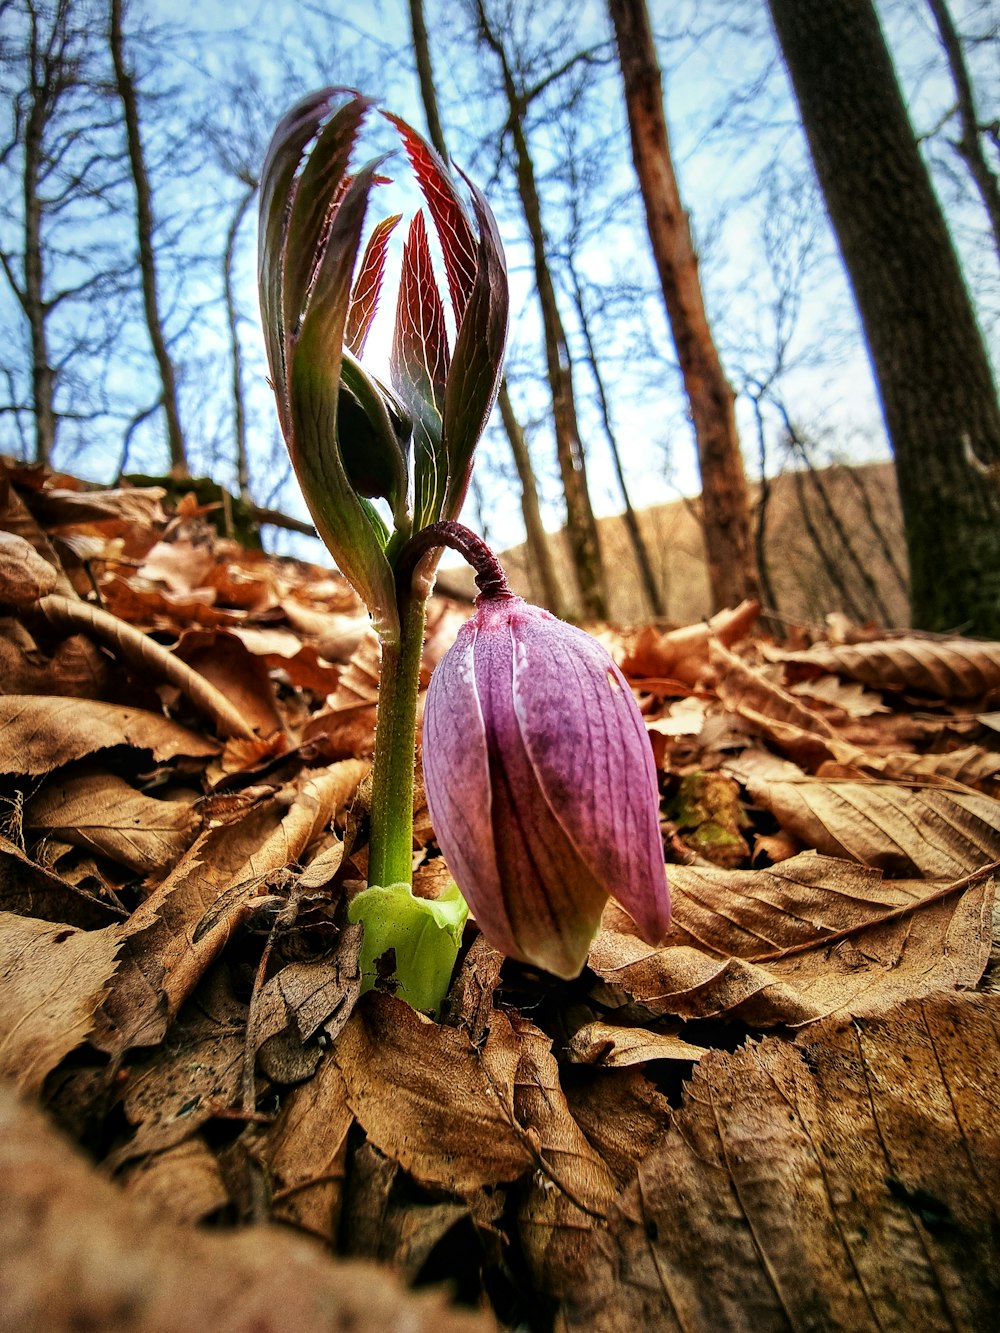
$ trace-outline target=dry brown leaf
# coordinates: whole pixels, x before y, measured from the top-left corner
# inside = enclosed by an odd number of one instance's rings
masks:
[[[602,1222],[615,1192],[615,1182],[608,1168],[574,1120],[560,1084],[558,1067],[551,1051],[551,1040],[524,1017],[515,1014],[511,1019],[521,1052],[516,1074],[514,1110],[535,1151],[537,1167],[523,1193],[518,1216],[519,1232],[527,1260],[539,1287],[559,1299],[586,1277],[584,1257],[586,1238],[594,1224]]]
[[[200,1136],[195,1136],[161,1152],[151,1154],[132,1164],[121,1172],[118,1179],[126,1195],[149,1202],[164,1219],[193,1224],[204,1220],[229,1204],[230,1200],[215,1156]]]
[[[135,708],[89,700],[48,696],[0,695],[0,772],[33,775],[45,774],[67,763],[120,744],[151,751],[156,759],[162,762],[179,756],[202,757],[218,753],[218,745],[158,715]]]
[[[122,965],[113,990],[104,1005],[94,1042],[110,1053],[119,1053],[134,1045],[159,1043],[175,1013],[224,946],[232,931],[253,911],[270,878],[297,863],[355,789],[368,766],[356,761],[348,761],[306,775],[298,793],[289,792],[249,811],[242,820],[209,831],[199,837],[163,883],[134,912],[122,929]]]
[[[825,781],[807,778],[800,780],[750,781],[748,789],[752,801],[773,813],[782,827],[806,845],[830,856],[844,857],[900,875],[913,873],[940,880],[956,879],[1000,858],[1000,802],[975,792],[956,792],[937,787],[849,779]]]
[[[594,1065],[604,1068],[624,1068],[654,1060],[667,1060],[687,1062],[698,1060],[706,1053],[705,1049],[688,1042],[674,1033],[653,1031],[644,1028],[615,1026],[604,1022],[594,1021],[584,1025],[574,1033],[566,1048],[566,1057],[570,1063]]]
[[[1000,773],[1000,753],[975,745],[970,745],[949,752],[928,754],[918,754],[893,752],[880,756],[869,755],[865,761],[867,769],[884,772],[891,776],[915,778],[943,778],[971,787],[985,789],[989,795],[996,795],[995,786]]]
[[[877,1022],[823,1024],[799,1048],[771,1038],[732,1054],[714,1052],[698,1065],[672,1129],[641,1164],[636,1182],[622,1193],[606,1232],[595,1232],[589,1259],[589,1282],[568,1295],[561,1327],[594,1333],[650,1329],[705,1333],[821,1329],[977,1330],[993,1327],[1000,1297],[995,1241],[1000,1193],[1000,999],[949,995],[907,1004]]]
[[[790,724],[797,729],[827,740],[836,737],[836,731],[823,716],[802,704],[796,697],[717,642],[711,641],[709,659],[717,678],[716,691],[726,707],[752,719],[763,719]]]
[[[183,633],[176,649],[177,656],[224,695],[235,708],[248,727],[264,738],[283,729],[282,718],[277,708],[267,663],[250,651],[238,637],[223,630],[192,630]]]
[[[0,1286],[5,1294],[0,1319],[2,1333],[78,1333],[83,1328],[135,1333],[203,1329],[218,1333],[249,1333],[285,1329],[300,1333],[377,1333],[406,1329],[410,1333],[487,1333],[496,1326],[487,1315],[449,1310],[440,1292],[408,1293],[391,1276],[369,1264],[331,1260],[316,1246],[277,1227],[253,1227],[228,1235],[169,1224],[152,1204],[125,1197],[54,1134],[38,1113],[22,1106],[5,1089],[0,1101],[0,1176],[4,1181],[4,1206],[0,1211]]]
[[[914,902],[914,895],[904,886],[885,880],[880,871],[814,852],[804,852],[771,868],[756,870],[725,870],[720,868],[671,866],[668,872],[672,889],[673,913],[669,943],[691,945],[722,955],[749,958],[787,948],[820,943],[830,936],[880,921],[888,911]],[[615,917],[610,912],[605,923],[614,925]]]
[[[25,806],[25,826],[37,834],[52,836],[111,859],[143,876],[166,871],[183,853],[193,839],[197,822],[192,800],[161,800],[149,798],[112,773],[94,772],[50,780]]]
[[[910,689],[948,699],[974,699],[1000,689],[1000,644],[958,637],[936,639],[913,636],[867,643],[836,645],[819,644],[805,651],[770,654],[776,659],[788,663],[813,667],[847,676],[875,689]]]
[[[42,597],[52,592],[58,581],[57,571],[50,562],[42,557],[26,539],[14,533],[0,531],[0,604],[20,609],[31,607]]]
[[[833,936],[805,950],[792,944],[786,955],[743,959],[678,943],[655,949],[633,936],[602,928],[592,946],[588,963],[610,988],[599,993],[607,1004],[633,999],[652,1012],[690,1019],[728,1017],[766,1028],[781,1023],[795,1028],[840,1012],[861,1015],[880,1014],[901,1001],[950,988],[976,986],[989,960],[997,877],[994,873],[952,886],[914,882],[892,888],[908,895],[910,901],[844,936]],[[752,948],[752,936],[745,928],[752,915],[745,900],[735,930],[722,913],[700,913],[698,928],[722,943],[728,936]],[[805,911],[864,918],[866,909],[817,896]],[[763,935],[794,934],[794,924],[776,910]],[[743,892],[752,897],[751,877],[766,872],[748,872]],[[763,879],[764,895],[774,892],[774,880]],[[773,877],[781,866],[765,873]]]
[[[394,998],[372,992],[364,999],[334,1044],[334,1056],[348,1088],[349,1105],[369,1138],[388,1158],[404,1167],[419,1183],[461,1195],[471,1193],[482,1185],[517,1179],[533,1162],[533,1152],[514,1114],[514,1080],[522,1049],[508,1018],[495,1012],[486,1042],[477,1050],[463,1031],[437,1025]]]
[[[112,665],[107,656],[83,635],[76,634],[60,640],[50,655],[43,653],[23,625],[11,619],[0,620],[0,694],[62,696],[97,698],[106,693]]]
[[[162,487],[128,487],[100,490],[75,490],[54,486],[47,486],[32,494],[30,501],[32,511],[41,523],[55,527],[84,524],[95,524],[153,529],[165,524],[166,518],[161,503],[166,493]]]
[[[809,698],[836,709],[854,719],[861,719],[892,712],[877,694],[869,693],[860,683],[847,684],[833,675],[827,675],[798,682],[790,687],[789,691],[793,696]]]
[[[632,1179],[641,1160],[662,1141],[673,1114],[670,1103],[638,1068],[606,1070],[587,1082],[573,1081],[567,1087],[566,1093],[571,1112],[587,1137],[604,1159],[620,1187]]]
[[[333,1057],[328,1054],[317,1070],[315,1076],[283,1096],[279,1117],[254,1142],[254,1152],[269,1167],[272,1183],[271,1215],[274,1219],[290,1223],[332,1245],[336,1242],[343,1199],[348,1134],[355,1118],[348,1104],[346,1086]]]
[[[87,892],[48,869],[33,862],[19,846],[0,834],[0,911],[86,929],[92,929],[108,925],[124,916],[124,910]]]
[[[713,638],[727,647],[744,636],[759,615],[760,609],[758,603],[747,601],[734,609],[723,610],[705,622],[662,634],[652,625],[644,628],[621,661],[622,670],[627,675],[638,678],[660,678],[694,687],[708,663],[709,645]]]
[[[116,968],[119,943],[115,927],[90,932],[2,912],[0,916],[0,1075],[13,1079],[23,1091],[38,1092],[47,1074],[91,1034],[97,1009]]]

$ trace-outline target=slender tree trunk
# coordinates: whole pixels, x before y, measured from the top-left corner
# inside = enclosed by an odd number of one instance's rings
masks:
[[[665,617],[665,608],[649,555],[629,493],[617,437],[613,427],[603,376],[600,370],[593,341],[583,292],[571,254],[566,262],[573,288],[574,304],[587,351],[587,358],[597,391],[605,434],[608,443],[624,506],[623,518],[649,608],[655,617]]]
[[[250,488],[245,406],[243,386],[243,367],[238,325],[238,312],[233,279],[233,268],[237,235],[257,190],[257,181],[246,180],[245,191],[239,201],[228,228],[224,259],[224,295],[231,350],[234,421],[234,438],[239,496],[244,500],[250,501]]]
[[[912,131],[872,0],[833,0],[805,4],[800,0],[768,0],[795,92],[816,170],[861,316],[895,458],[911,571],[913,623],[926,630],[966,629],[977,635],[1000,638],[1000,410],[991,369],[948,230]]]
[[[490,29],[481,0],[478,9],[481,33],[500,63],[509,112],[508,126],[514,143],[518,189],[531,241],[536,284],[543,319],[547,373],[553,401],[553,414],[559,467],[567,508],[567,529],[584,615],[605,620],[607,613],[604,571],[599,536],[587,484],[585,458],[579,433],[569,351],[548,262],[534,168],[523,126],[523,106],[503,44]]]
[[[23,202],[24,212],[24,289],[14,288],[29,324],[31,348],[32,401],[35,431],[35,460],[40,463],[49,463],[55,444],[56,420],[54,404],[55,378],[49,355],[44,294],[44,264],[42,238],[42,211],[39,193],[47,99],[50,95],[39,49],[37,19],[32,10],[30,48],[31,98],[24,139]]]
[[[122,25],[122,0],[111,0],[110,42],[117,92],[123,108],[129,159],[136,197],[136,218],[139,258],[146,322],[163,389],[163,405],[166,419],[171,473],[179,477],[189,476],[185,443],[179,414],[174,367],[167,345],[158,300],[156,262],[153,244],[154,227],[151,192],[141,139],[138,101],[133,80],[125,64]]]
[[[671,155],[663,105],[662,84],[645,0],[608,0],[619,51],[635,166],[645,206],[648,230],[695,429],[701,477],[704,541],[714,610],[760,595],[754,548],[748,490],[735,420],[734,392],[726,379],[707,318],[688,218],[682,204]]]
[[[528,448],[522,428],[516,416],[505,381],[501,385],[498,398],[503,423],[510,443],[522,490],[522,512],[524,519],[528,546],[534,572],[537,578],[542,604],[559,617],[565,614],[551,549],[542,523],[535,481]]]
[[[524,434],[514,412],[505,377],[501,382],[498,398],[505,430],[510,444],[521,488],[521,506],[531,564],[537,575],[542,604],[556,615],[563,615],[562,601],[551,551],[541,520],[536,480]],[[424,16],[422,0],[410,0],[411,26],[422,101],[431,141],[444,160],[449,160],[438,107],[428,35]]]
[[[981,197],[989,218],[995,246],[1000,257],[1000,183],[990,168],[984,150],[977,117],[971,79],[964,57],[960,37],[944,0],[928,0],[948,62],[956,94],[961,138],[953,145],[966,164]]]

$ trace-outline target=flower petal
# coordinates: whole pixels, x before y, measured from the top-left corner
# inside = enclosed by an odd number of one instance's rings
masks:
[[[513,682],[514,702],[538,788],[592,876],[628,910],[646,940],[658,944],[669,926],[670,908],[658,815],[659,802],[656,772],[648,737],[627,682],[597,640],[538,609],[526,606],[512,622],[515,646]]]

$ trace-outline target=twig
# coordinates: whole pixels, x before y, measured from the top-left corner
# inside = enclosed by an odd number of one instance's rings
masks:
[[[157,642],[104,609],[56,594],[51,594],[40,599],[35,609],[56,629],[84,632],[118,653],[135,667],[154,674],[178,688],[198,710],[210,718],[224,737],[254,740],[256,735],[229,700],[205,678]]]

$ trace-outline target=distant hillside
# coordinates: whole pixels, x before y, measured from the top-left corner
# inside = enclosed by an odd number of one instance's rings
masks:
[[[890,462],[851,467],[835,466],[812,473],[791,471],[770,482],[766,506],[765,552],[774,598],[768,608],[793,621],[821,622],[828,613],[841,610],[854,619],[871,619],[883,625],[902,626],[908,623],[908,602],[904,586],[906,559],[894,469]],[[689,624],[710,614],[709,595],[695,500],[680,500],[641,511],[639,518],[666,603],[668,621]],[[649,619],[624,525],[618,516],[598,521],[608,580],[611,619],[624,625]],[[513,589],[528,598],[539,597],[527,565],[526,546],[520,545],[501,554]],[[564,531],[550,536],[565,597],[571,609],[576,603]],[[448,585],[474,591],[471,574],[451,569],[441,575]],[[754,504],[759,502],[759,486],[753,488]]]

